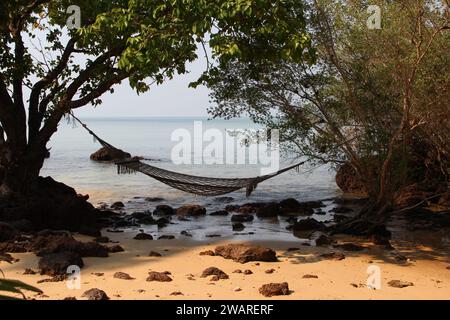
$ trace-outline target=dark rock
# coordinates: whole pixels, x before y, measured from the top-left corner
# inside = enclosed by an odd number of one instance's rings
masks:
[[[8,224],[15,229],[24,232],[31,232],[33,229],[33,225],[31,221],[27,219],[23,219],[19,220],[9,221]],[[0,239],[1,239],[2,235],[2,233],[0,230]],[[1,241],[5,241],[3,240],[0,240]],[[0,228],[1,230],[1,226]]]
[[[267,204],[265,203],[247,203],[239,207],[237,211],[242,214],[255,214],[259,208],[263,207]]]
[[[17,232],[18,231],[9,224],[2,222],[0,222],[0,242],[7,241],[12,239],[16,236]]]
[[[153,238],[150,234],[144,233],[143,232],[138,234],[132,239],[137,240],[153,240]]]
[[[313,209],[322,207],[324,206],[322,202],[320,201],[299,202],[296,199],[290,198],[283,200],[279,203],[280,207],[281,213],[285,215],[310,215],[314,214],[314,210]]]
[[[121,160],[129,158],[131,158],[130,154],[121,150],[117,150],[117,152],[111,153],[107,148],[103,147],[96,151],[95,153],[91,154],[90,159],[94,161],[106,161]]]
[[[101,231],[96,227],[83,225],[79,227],[78,232],[79,233],[83,235],[85,235],[93,237],[100,237],[101,235]]]
[[[165,200],[164,198],[156,197],[149,197],[145,198],[145,201],[150,202],[160,202]]]
[[[184,205],[176,210],[177,217],[178,216],[185,217],[194,216],[192,217],[202,216],[206,215],[206,210],[203,206],[197,205]]]
[[[210,267],[206,269],[205,269],[200,277],[205,278],[212,275],[218,277],[218,279],[229,279],[229,277],[226,273],[219,269],[215,267]]]
[[[225,211],[230,212],[238,212],[238,211],[240,207],[239,205],[228,205],[225,207]]]
[[[153,272],[149,272],[149,276],[147,277],[146,281],[150,282],[154,281],[161,282],[171,282],[172,280],[172,279],[167,273],[161,272],[157,272],[151,271]]]
[[[176,212],[177,211],[170,206],[166,205],[158,205],[153,212],[153,215],[160,216],[170,216],[175,214]]]
[[[333,217],[333,220],[338,223],[340,223],[348,219],[349,219],[349,217],[344,215],[335,214]]]
[[[353,209],[347,207],[339,206],[340,207],[336,207],[329,211],[332,212],[342,214],[349,213],[353,211]]]
[[[110,253],[115,253],[124,252],[125,250],[119,245],[115,245],[108,248],[108,249]]]
[[[295,223],[292,228],[293,231],[310,231],[323,230],[325,229],[325,225],[323,223],[316,220],[312,218],[308,218],[306,219],[300,220]]]
[[[276,217],[281,213],[280,206],[277,204],[279,203],[268,203],[261,207],[256,209],[256,216],[260,218],[271,218]]]
[[[237,215],[232,215],[231,220],[233,222],[250,222],[254,220],[254,216],[253,215],[245,214],[239,214]]]
[[[292,248],[288,248],[287,251],[288,252],[300,251],[300,248],[294,247],[290,247]]]
[[[62,300],[67,301],[76,301],[77,300],[76,297],[66,297]]]
[[[206,251],[200,252],[199,255],[202,256],[215,256],[215,254],[212,250],[208,250]]]
[[[266,284],[259,288],[259,291],[263,296],[268,297],[285,295],[289,295],[290,292],[289,289],[287,281],[282,283],[274,283]]]
[[[0,262],[3,261],[11,264],[12,263],[16,260],[9,254],[5,253],[0,253]]]
[[[337,260],[338,261],[343,260],[345,259],[345,255],[339,252],[332,252],[328,253],[324,253],[319,256],[325,259]]]
[[[94,242],[90,242],[86,243],[78,241],[73,238],[68,236],[55,235],[53,236],[39,236],[34,239],[30,245],[29,251],[35,251],[38,256],[51,253],[68,252],[74,252],[78,253],[82,257],[108,257],[108,248],[98,243]]]
[[[60,274],[62,275],[58,275],[51,277],[53,278],[43,279],[36,282],[38,283],[49,283],[62,282],[67,280],[67,274]]]
[[[252,261],[273,262],[277,262],[276,252],[271,249],[258,246],[249,245],[241,244],[230,244],[223,246],[219,246],[215,248],[215,254],[221,256],[226,259],[231,259],[235,261],[240,263],[244,263]]]
[[[215,234],[209,234],[204,236],[207,238],[216,238],[221,237],[221,235]]]
[[[232,224],[232,230],[235,231],[240,232],[238,231],[243,231],[245,229],[245,225],[239,222],[237,222]]]
[[[301,278],[306,279],[318,279],[318,277],[319,276],[310,274],[306,274]]]
[[[327,235],[326,234],[319,231],[315,231],[317,232],[314,232],[310,235],[309,239],[315,241],[316,246],[325,246],[329,245],[333,243],[333,240]]]
[[[174,291],[176,292],[173,292],[169,295],[174,296],[183,296],[184,294],[183,293],[179,291]]]
[[[152,257],[161,257],[163,256],[159,253],[155,251],[150,251],[149,256]]]
[[[399,288],[403,288],[411,286],[415,286],[414,285],[412,282],[397,280],[392,280],[388,282],[388,285],[391,287]]]
[[[162,228],[167,226],[170,222],[171,221],[166,218],[162,217],[163,218],[160,218],[156,220],[156,225],[157,223],[158,228]]]
[[[110,241],[110,239],[109,238],[105,236],[100,236],[102,237],[98,237],[94,239],[95,242],[100,243],[109,243]]]
[[[70,266],[75,265],[82,269],[84,265],[83,261],[78,253],[74,252],[61,252],[55,253],[47,254],[41,257],[38,264],[40,271],[40,275],[48,275],[52,276],[61,275],[67,275],[67,268]]]
[[[29,268],[26,268],[23,274],[24,275],[35,275],[36,273],[35,271]]]
[[[119,202],[116,202],[111,205],[111,209],[115,210],[119,210],[124,208],[125,206],[126,205],[122,202],[118,201]]]
[[[88,298],[88,300],[108,300],[110,299],[104,291],[96,288],[92,288],[94,289],[87,290],[87,291],[83,293],[82,297]]]
[[[143,212],[135,212],[130,215],[132,218],[133,219],[137,220],[138,223],[143,224],[149,225],[154,224],[156,223],[154,218],[152,217],[151,212],[147,211]]]
[[[250,275],[254,273],[250,270],[248,269],[246,269],[246,271],[245,269],[243,273],[246,275]]]
[[[159,237],[158,240],[171,240],[175,239],[175,236],[171,235],[163,235]]]
[[[134,280],[136,279],[132,277],[128,274],[123,272],[116,272],[113,276],[114,278],[124,280]]]
[[[272,269],[265,270],[265,273],[268,274],[273,274],[276,270],[272,268]]]
[[[181,233],[180,234],[187,237],[193,237],[193,235],[187,231],[181,231]]]
[[[211,213],[210,216],[226,216],[230,213],[229,212],[225,210],[220,210],[222,211],[216,211]]]
[[[351,251],[356,252],[365,250],[366,248],[362,246],[356,244],[350,243],[345,243],[343,244],[338,244],[333,246],[336,248],[338,248],[347,251]]]
[[[238,274],[244,273],[241,271],[243,270],[237,269],[233,271],[233,273]]]

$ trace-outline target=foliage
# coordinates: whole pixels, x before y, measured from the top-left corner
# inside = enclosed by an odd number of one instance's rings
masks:
[[[0,279],[0,292],[4,292],[12,294],[21,294],[24,299],[26,298],[22,291],[25,290],[34,292],[38,293],[42,293],[43,292],[39,289],[35,287],[26,284],[20,281],[16,280]],[[0,293],[0,300],[10,300],[14,299],[13,297],[2,295]],[[1,271],[0,269],[0,273],[2,273]]]

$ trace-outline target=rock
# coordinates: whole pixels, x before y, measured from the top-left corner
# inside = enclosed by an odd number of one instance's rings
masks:
[[[239,205],[228,205],[225,207],[225,211],[230,212],[238,212],[238,211],[240,207]]]
[[[237,212],[238,212],[242,214],[255,214],[257,210],[257,209],[265,205],[265,203],[247,203],[237,208]]]
[[[160,216],[170,216],[175,214],[177,212],[171,206],[165,205],[158,205],[153,212],[153,215]]]
[[[96,272],[98,273],[92,273],[92,275],[94,275],[98,277],[100,277],[104,276],[104,273]]]
[[[177,216],[186,217],[192,216],[193,217],[203,216],[206,215],[206,210],[203,206],[197,205],[184,205],[176,210],[176,212]]]
[[[59,252],[57,253],[47,254],[41,257],[39,261],[38,266],[40,270],[40,275],[48,275],[52,276],[61,275],[67,275],[67,268],[70,266],[75,265],[81,268],[84,266],[83,260],[79,254],[75,252]]]
[[[271,249],[258,246],[249,245],[243,244],[229,244],[224,246],[219,246],[215,248],[215,254],[221,256],[226,259],[231,259],[235,261],[240,263],[244,263],[252,261],[271,262],[277,262],[276,252]]]
[[[158,240],[171,240],[175,239],[175,236],[171,235],[163,235],[159,237],[158,236]]]
[[[26,268],[23,274],[24,275],[35,275],[36,273],[35,271],[29,268]]]
[[[339,252],[333,252],[329,253],[325,253],[320,255],[320,257],[327,259],[336,260],[340,261],[345,259],[345,255]]]
[[[150,282],[154,281],[161,282],[171,282],[172,280],[172,279],[167,273],[161,272],[157,272],[151,271],[153,272],[149,272],[149,276],[147,277],[146,281]]]
[[[232,290],[235,292],[239,292],[243,290],[239,287],[237,287]]]
[[[132,277],[128,274],[123,272],[116,272],[113,276],[114,278],[124,280],[134,280],[136,279]]]
[[[333,241],[329,236],[322,232],[318,231],[316,231],[311,234],[309,238],[310,240],[314,241],[316,246],[325,246],[329,245],[333,243]]]
[[[29,251],[35,251],[38,256],[41,256],[46,254],[64,252],[73,252],[78,253],[82,257],[108,257],[109,251],[107,247],[95,242],[89,242],[85,243],[80,241],[75,240],[73,237],[65,235],[50,235],[48,236],[38,236],[32,240],[29,246]]]
[[[246,275],[250,275],[254,273],[250,270],[248,268],[246,271],[245,269],[243,273]]]
[[[205,269],[200,277],[205,278],[209,276],[215,276],[219,279],[229,279],[229,277],[226,273],[219,269],[215,267],[210,267],[206,269]]]
[[[229,203],[235,200],[234,199],[233,197],[225,196],[221,196],[223,197],[218,197],[214,198],[215,203],[216,202],[223,203]]]
[[[149,234],[141,232],[141,233],[138,234],[132,239],[137,240],[153,240],[153,236]]]
[[[66,297],[62,300],[69,301],[76,301],[77,300],[76,297]]]
[[[49,283],[62,282],[67,280],[67,274],[61,274],[63,275],[59,275],[53,276],[54,277],[47,279],[43,279],[36,282],[38,283]]]
[[[349,213],[353,211],[353,209],[347,207],[339,206],[334,208],[330,211],[330,212],[342,214]]]
[[[366,248],[362,246],[351,243],[346,243],[342,244],[338,244],[333,246],[336,248],[338,248],[347,251],[351,251],[356,252],[365,250]]]
[[[111,240],[107,237],[105,236],[101,236],[94,239],[94,241],[98,243],[109,243],[110,241]]]
[[[173,292],[169,295],[174,296],[183,296],[184,294],[183,293],[179,291],[174,291],[176,292]]]
[[[411,286],[415,286],[414,285],[412,282],[397,280],[392,280],[388,282],[388,285],[392,287],[399,288],[403,288]]]
[[[157,223],[158,228],[162,228],[167,226],[170,222],[171,221],[166,218],[162,217],[163,218],[160,218],[156,220],[156,225]]]
[[[78,232],[79,233],[83,235],[85,235],[93,237],[100,237],[101,235],[101,231],[96,227],[83,225],[79,227]]]
[[[245,229],[245,225],[239,222],[237,222],[232,224],[232,231],[234,231],[239,232],[244,230]]]
[[[0,242],[7,241],[11,240],[12,239],[16,236],[17,232],[15,228],[14,228],[9,224],[2,222],[0,222]]]
[[[312,231],[320,231],[325,229],[325,224],[316,220],[312,218],[306,218],[308,219],[300,220],[292,225],[290,229],[293,230],[294,236],[301,238],[307,238]]]
[[[250,222],[254,220],[254,216],[249,214],[240,214],[236,215],[232,215],[231,220],[233,222]]]
[[[301,278],[306,279],[318,279],[318,277],[319,276],[310,274],[306,274]]]
[[[272,268],[272,269],[265,270],[265,273],[268,274],[273,274],[276,270]]]
[[[362,194],[366,193],[365,187],[358,176],[355,170],[350,163],[346,162],[338,168],[335,179],[338,187],[345,193],[355,193]]]
[[[205,250],[207,251],[203,251],[198,254],[201,256],[215,256],[215,253],[211,250]]]
[[[290,248],[289,248],[285,251],[289,252],[300,251],[300,248],[296,247],[292,247]]]
[[[159,253],[155,251],[150,251],[149,256],[152,257],[161,257],[163,256]]]
[[[242,270],[238,269],[237,269],[232,272],[236,274],[241,274],[242,272]]]
[[[277,217],[281,212],[280,207],[278,203],[268,203],[261,207],[256,209],[256,216],[260,218],[270,218]]]
[[[263,296],[268,297],[285,295],[289,295],[290,292],[289,289],[287,281],[282,283],[274,283],[266,284],[259,288],[259,291]]]
[[[335,214],[333,217],[333,220],[338,223],[342,222],[348,219],[349,219],[349,217],[344,215]]]
[[[88,300],[108,300],[110,299],[104,291],[96,288],[92,288],[94,289],[87,290],[87,291],[83,293],[82,297],[88,298]]]
[[[215,234],[208,234],[210,235],[205,235],[206,238],[216,238],[221,237],[221,235]]]
[[[156,197],[149,197],[145,198],[145,201],[150,202],[160,202],[165,200],[164,198]]]
[[[120,210],[124,208],[125,206],[126,205],[122,202],[118,201],[119,202],[116,202],[111,205],[111,209],[116,210]]]
[[[90,159],[94,161],[106,161],[121,160],[129,158],[131,158],[130,154],[121,150],[117,150],[117,152],[112,153],[107,149],[104,146],[97,151],[95,153],[91,154]]]
[[[281,213],[285,215],[310,215],[314,214],[314,210],[312,209],[323,207],[323,203],[320,201],[299,202],[296,199],[290,198],[283,200],[279,203],[280,207]]]
[[[193,237],[193,235],[187,231],[181,231],[180,234],[186,237]]]
[[[228,211],[224,210],[219,210],[221,211],[217,211],[210,213],[210,216],[226,216],[230,213]]]
[[[130,215],[132,219],[135,219],[138,223],[146,225],[149,225],[156,224],[156,222],[152,215],[150,211],[146,211],[142,212],[135,212]]]
[[[109,247],[108,250],[110,253],[115,253],[124,252],[125,250],[119,245],[116,245]]]

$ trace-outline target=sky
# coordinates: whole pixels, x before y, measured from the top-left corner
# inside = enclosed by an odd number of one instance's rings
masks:
[[[111,94],[108,93],[102,96],[103,105],[95,107],[88,105],[74,111],[76,115],[83,117],[192,117],[208,117],[206,109],[211,105],[208,98],[209,91],[206,87],[200,86],[195,89],[188,87],[189,83],[198,79],[202,72],[206,70],[206,59],[203,53],[198,52],[198,60],[188,65],[187,70],[191,71],[188,74],[178,75],[171,80],[168,80],[160,86],[153,85],[150,90],[146,93],[139,95],[129,87],[128,80],[126,80],[121,84],[114,87],[115,92]]]

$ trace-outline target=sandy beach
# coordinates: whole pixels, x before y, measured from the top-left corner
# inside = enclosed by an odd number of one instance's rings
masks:
[[[107,258],[83,258],[85,266],[81,272],[81,288],[69,291],[65,282],[37,282],[51,277],[40,275],[24,275],[24,269],[29,268],[37,271],[39,258],[33,253],[11,254],[18,261],[12,264],[1,262],[0,267],[7,278],[20,280],[40,288],[44,294],[26,293],[28,299],[62,299],[70,297],[81,299],[84,292],[93,288],[102,289],[112,300],[124,299],[267,299],[259,293],[259,289],[263,284],[287,282],[291,294],[268,299],[288,299],[293,300],[316,299],[450,299],[450,266],[448,252],[439,252],[429,247],[417,246],[393,240],[394,251],[389,251],[369,243],[358,243],[367,249],[357,252],[351,252],[331,247],[320,247],[301,245],[300,241],[258,241],[249,243],[270,248],[276,251],[279,262],[250,262],[243,264],[217,256],[203,256],[200,252],[214,250],[216,246],[235,242],[230,240],[218,238],[208,242],[189,240],[161,240],[141,241],[132,239],[133,233],[109,233],[104,230],[103,234],[121,246],[126,251],[112,254]],[[367,289],[367,268],[372,265],[379,266],[381,273],[381,290]],[[227,273],[230,279],[211,281],[210,277],[202,278],[201,274],[207,267],[216,267]],[[146,282],[149,271],[170,272],[171,282]],[[345,255],[345,259],[339,261],[320,257],[322,253],[341,252]],[[402,288],[391,287],[388,283],[393,280],[410,282],[414,285]],[[125,280],[114,278],[116,272],[128,273],[135,280]],[[356,243],[357,239],[340,237],[338,241]],[[149,257],[151,250],[160,253],[161,257]],[[77,240],[88,241],[93,239],[85,236],[77,236]],[[252,274],[234,273],[238,268],[242,271],[251,270]],[[272,268],[272,273],[265,273]],[[403,261],[399,256],[408,259]]]

